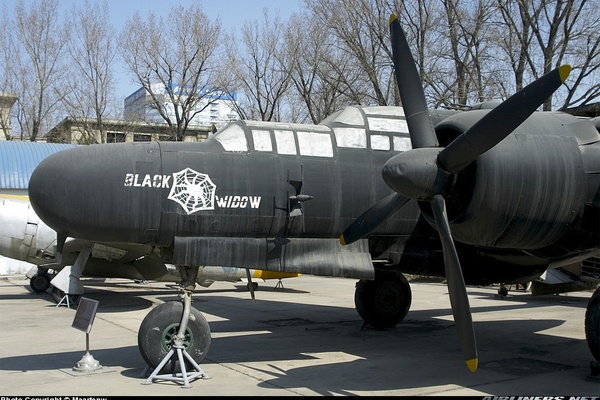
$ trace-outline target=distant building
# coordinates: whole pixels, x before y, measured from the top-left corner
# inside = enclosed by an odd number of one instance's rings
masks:
[[[207,88],[200,93],[201,98],[194,108],[193,112],[197,112],[190,121],[189,126],[203,126],[201,125],[213,126],[217,129],[234,120],[238,120],[239,116],[235,110],[236,94],[231,94],[212,88]],[[151,96],[143,87],[124,99],[124,117],[126,121],[144,121],[148,123],[164,123],[165,121],[158,111],[150,106],[151,102]],[[173,105],[168,97],[166,88],[161,84],[154,84],[151,88],[153,93],[159,96],[166,109],[167,113],[172,120],[175,120],[175,111]],[[180,88],[174,88],[175,93]]]
[[[6,93],[0,92],[0,140],[7,140],[12,137],[11,121],[10,116],[10,110],[14,104],[18,99],[18,95],[11,93]]]
[[[102,143],[130,142],[151,141],[168,141],[173,140],[169,134],[169,130],[166,123],[152,123],[117,120],[102,120],[102,130],[98,125],[95,119],[66,117],[46,134],[44,138],[48,143],[66,143],[79,144]],[[212,128],[210,125],[196,126],[188,126],[183,141],[189,141],[193,142],[205,140],[211,132]]]
[[[100,127],[94,118],[84,118],[66,117],[45,135],[38,137],[38,141],[46,141],[50,143],[86,144],[101,143],[152,141],[169,141],[174,140],[168,125],[155,109],[149,107],[149,95],[142,87],[124,100],[124,120],[104,119]],[[206,89],[196,107],[198,111],[187,127],[183,141],[201,141],[207,139],[210,134],[231,121],[240,119],[234,108],[236,94],[227,94],[221,91]],[[18,97],[14,94],[0,93],[0,140],[10,140],[15,139],[12,135],[9,112]],[[166,92],[163,86],[162,95],[168,111],[174,120],[174,107],[167,100]],[[160,85],[155,85],[152,89],[161,94]]]

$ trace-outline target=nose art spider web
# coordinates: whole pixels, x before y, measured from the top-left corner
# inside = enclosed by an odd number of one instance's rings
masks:
[[[200,173],[189,168],[187,168],[179,172],[173,174],[174,179],[174,183],[169,194],[168,199],[172,200],[181,205],[188,215],[197,211],[206,210],[214,210],[215,192],[216,187],[210,179],[208,175]]]

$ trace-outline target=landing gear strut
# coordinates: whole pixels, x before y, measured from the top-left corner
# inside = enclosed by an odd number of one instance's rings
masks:
[[[149,384],[158,379],[183,382],[183,387],[188,388],[190,380],[208,377],[198,364],[203,360],[207,353],[211,342],[210,329],[208,323],[202,314],[191,306],[192,300],[192,295],[199,267],[180,267],[184,280],[182,284],[182,301],[172,301],[159,305],[148,314],[143,320],[138,333],[138,343],[141,354],[146,362],[154,370],[145,383]]]

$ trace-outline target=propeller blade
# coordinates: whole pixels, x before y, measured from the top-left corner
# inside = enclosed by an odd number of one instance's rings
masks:
[[[409,199],[396,193],[393,193],[388,196],[374,205],[357,218],[343,233],[340,237],[340,243],[343,245],[348,245],[366,236],[376,228],[381,223],[404,205]]]
[[[451,234],[446,212],[445,199],[440,195],[434,195],[430,202],[433,212],[438,232],[442,243],[445,267],[447,283],[452,311],[458,334],[460,344],[467,366],[471,372],[476,372],[478,365],[478,358],[474,328],[471,315],[469,302],[459,260]]]
[[[500,142],[522,123],[549,97],[561,86],[571,71],[571,66],[567,64],[557,68],[528,85],[494,108],[469,129],[452,142],[439,154],[438,159],[440,166],[448,172],[457,173],[463,170],[479,156]]]
[[[435,134],[434,128],[429,115],[421,80],[417,70],[409,47],[406,38],[396,15],[392,14],[390,18],[390,29],[393,60],[396,79],[408,127],[413,148],[430,147],[438,147],[439,143]]]

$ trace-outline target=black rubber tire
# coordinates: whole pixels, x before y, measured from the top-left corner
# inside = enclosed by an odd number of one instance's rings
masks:
[[[33,275],[30,279],[30,286],[33,291],[37,293],[42,293],[46,291],[50,286],[50,280],[51,280],[49,275],[45,273],[40,273],[42,274],[37,274]]]
[[[404,319],[410,308],[412,297],[410,286],[404,276],[400,272],[392,271],[376,270],[374,280],[361,280],[356,284],[355,295],[355,307],[365,323],[381,330],[393,328]]]
[[[600,362],[600,288],[598,288],[591,297],[586,308],[585,319],[585,333],[588,346],[592,354],[597,361]]]
[[[179,301],[169,301],[154,308],[143,320],[138,331],[138,344],[141,355],[147,364],[154,370],[162,362],[170,350],[173,343],[173,339],[178,332],[183,312],[183,303]],[[192,306],[186,332],[185,350],[198,365],[207,355],[211,342],[210,326],[204,316]],[[171,358],[162,368],[161,373],[179,373],[181,370],[176,351]],[[186,371],[193,370],[193,366],[186,359]]]
[[[507,296],[509,292],[509,291],[508,287],[504,286],[501,286],[498,290],[498,294],[502,296]]]

